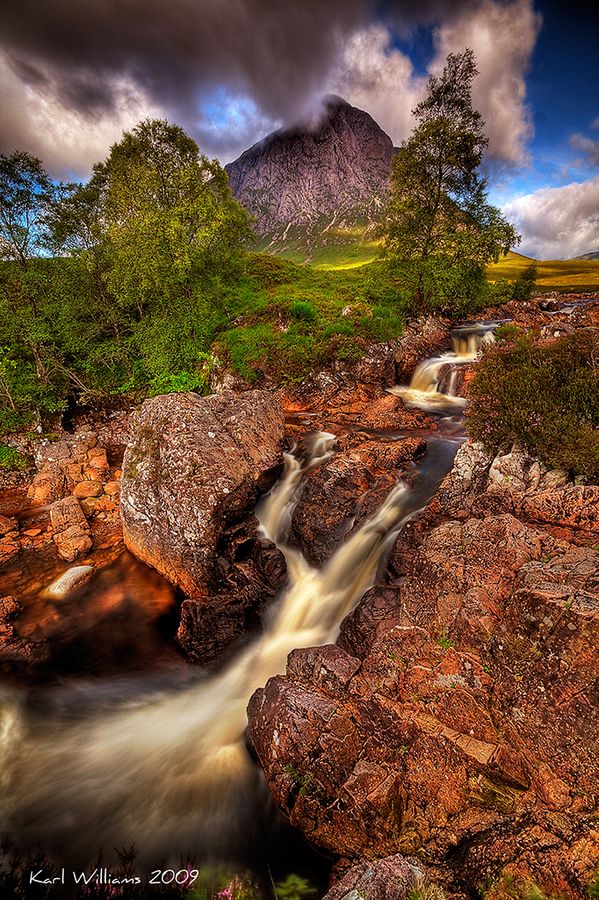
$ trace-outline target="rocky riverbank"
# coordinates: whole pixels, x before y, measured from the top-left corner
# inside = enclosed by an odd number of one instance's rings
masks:
[[[376,583],[344,621],[336,644],[291,652],[285,674],[275,676],[255,693],[249,706],[249,736],[276,803],[309,840],[335,858],[337,883],[329,899],[405,897],[431,879],[450,896],[523,896],[534,886],[550,896],[584,898],[598,858],[596,670],[597,660],[599,487],[548,468],[516,446],[493,456],[477,443],[465,442],[444,479],[418,517],[403,528]],[[33,445],[36,470],[29,482],[6,489],[1,497],[0,652],[4,669],[25,672],[44,664],[50,648],[90,644],[103,618],[128,610],[127,623],[145,622],[146,666],[154,651],[150,631],[169,616],[168,645],[198,664],[216,659],[255,632],[286,581],[284,553],[258,528],[255,504],[281,474],[285,449],[303,459],[305,435],[317,429],[332,432],[335,452],[306,470],[289,516],[287,539],[309,564],[319,570],[380,506],[399,478],[417,484],[423,466],[434,465],[434,448],[452,444],[452,455],[463,437],[420,408],[409,408],[387,389],[408,381],[421,359],[450,349],[450,322],[431,318],[407,329],[401,340],[372,346],[356,366],[338,365],[315,375],[310,384],[212,395],[170,395],[147,400],[135,414],[120,413],[109,423],[76,422],[75,432]],[[545,339],[598,326],[598,306],[577,305],[585,296],[537,299],[484,312],[480,318],[507,319]],[[472,368],[464,365],[458,385],[465,392]]]

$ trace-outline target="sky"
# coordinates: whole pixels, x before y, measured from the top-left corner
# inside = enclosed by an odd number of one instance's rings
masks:
[[[79,179],[87,177],[94,162],[103,159],[124,129],[147,117],[161,116],[182,125],[198,142],[201,151],[226,163],[276,127],[316,120],[321,96],[333,92],[370,113],[398,146],[415,126],[411,111],[426,92],[426,75],[440,71],[448,53],[472,48],[480,71],[473,85],[473,101],[485,119],[489,145],[486,165],[491,200],[516,224],[523,238],[519,251],[538,258],[570,258],[599,248],[599,13],[590,2],[546,0],[168,0],[3,0],[0,24],[0,154],[22,148],[40,157],[54,178]]]

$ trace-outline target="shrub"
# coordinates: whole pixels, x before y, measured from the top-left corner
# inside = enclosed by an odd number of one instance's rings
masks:
[[[17,450],[5,444],[0,444],[0,469],[13,470],[22,470],[28,468],[31,461]]]
[[[325,328],[323,332],[323,339],[327,340],[335,335],[342,335],[351,336],[355,335],[355,327],[350,323],[340,323],[338,324],[330,325]]]
[[[525,268],[517,277],[512,286],[511,296],[513,300],[522,301],[529,301],[536,289],[537,269],[536,261]]]
[[[564,469],[575,475],[580,474],[592,480],[599,478],[599,397],[596,387],[599,356],[599,339],[596,333],[585,332],[561,338],[550,343],[541,343],[531,335],[508,338],[486,348],[470,388],[471,403],[467,418],[468,431],[473,438],[480,440],[490,449],[496,450],[503,445],[518,443],[535,453],[547,465]]]
[[[304,878],[295,874],[289,874],[284,880],[277,883],[275,889],[277,900],[307,900],[316,896],[317,892],[315,888]]]
[[[302,300],[295,300],[291,305],[290,311],[293,318],[297,320],[312,323],[316,321],[317,315],[316,309],[311,302]]]

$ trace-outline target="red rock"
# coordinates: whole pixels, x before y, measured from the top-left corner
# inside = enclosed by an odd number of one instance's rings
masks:
[[[53,529],[53,539],[58,549],[59,556],[70,562],[76,559],[81,554],[90,549],[92,545],[91,534],[89,526],[78,500],[74,497],[68,497],[52,504],[50,512]]]
[[[28,497],[42,504],[51,503],[63,497],[67,489],[66,479],[64,474],[58,465],[54,462],[45,462],[40,471],[35,475],[27,493]]]
[[[400,900],[417,895],[430,896],[425,887],[425,874],[413,861],[409,861],[399,854],[382,859],[369,860],[352,867],[327,893],[322,900],[345,900],[362,898],[362,900]]]
[[[103,486],[101,482],[97,481],[81,481],[73,488],[72,495],[78,499],[81,499],[95,497],[99,497],[103,490]]]
[[[253,696],[249,706],[249,734],[276,802],[309,839],[325,850],[352,860],[400,854],[425,860],[430,876],[451,890],[474,892],[486,881],[537,885],[549,895],[581,900],[594,873],[599,845],[594,819],[599,784],[596,760],[599,753],[596,705],[596,677],[599,648],[599,560],[593,546],[577,546],[577,536],[591,533],[599,506],[595,487],[570,485],[563,473],[549,472],[519,450],[493,461],[479,446],[465,445],[458,454],[455,466],[420,521],[404,529],[391,559],[394,583],[374,586],[342,625],[338,646],[292,652],[285,675],[275,677]],[[558,523],[572,540],[553,534]],[[513,478],[514,492],[506,491],[506,478]],[[356,880],[347,889],[363,890]]]

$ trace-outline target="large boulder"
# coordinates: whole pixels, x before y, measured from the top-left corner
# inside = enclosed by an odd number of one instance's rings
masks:
[[[258,495],[272,485],[281,465],[284,434],[284,414],[269,392],[252,391],[239,395],[228,392],[203,398],[191,393],[155,397],[145,401],[131,423],[131,440],[124,455],[121,488],[121,507],[125,544],[137,557],[162,573],[188,597],[183,606],[179,640],[191,656],[205,661],[254,624],[260,605],[277,590],[285,573],[282,558],[270,542],[259,536],[253,512]]]

